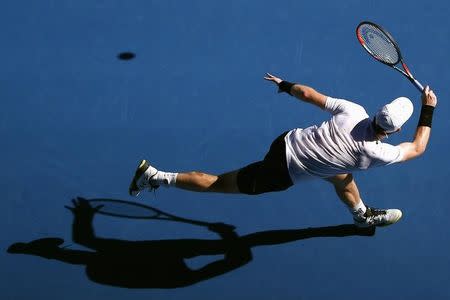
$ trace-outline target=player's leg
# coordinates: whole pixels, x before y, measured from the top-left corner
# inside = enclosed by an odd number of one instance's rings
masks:
[[[396,223],[402,216],[402,212],[397,209],[378,209],[366,207],[360,197],[360,194],[357,186],[352,174],[341,174],[326,179],[334,185],[335,190],[341,201],[345,203],[352,215],[356,225],[361,227],[374,226],[384,226]]]
[[[269,151],[265,156],[264,160],[252,163],[240,169],[217,176],[200,172],[178,173],[175,186],[187,190],[205,192],[232,193],[240,193],[254,195],[270,192],[282,191],[293,185],[287,168],[287,164],[285,154],[284,133],[273,142]]]
[[[144,160],[138,167],[129,189],[130,195],[137,196],[143,189],[155,189],[162,185],[168,187],[176,187],[181,189],[199,192],[234,193],[240,193],[253,195],[284,190],[292,186],[292,182],[289,176],[287,169],[283,166],[274,165],[273,160],[265,160],[256,162],[249,165],[238,170],[232,171],[218,176],[201,172],[196,172],[174,173],[161,171],[151,166]]]
[[[165,172],[158,170],[149,164],[144,160],[139,164],[129,188],[130,195],[138,195],[140,191],[147,188],[154,189],[160,186],[172,186],[187,190],[199,192],[236,193],[241,193],[254,195],[269,192],[279,191],[287,189],[293,184],[287,168],[286,155],[286,148],[284,138],[288,132],[285,132],[274,141],[264,159],[264,160],[253,163],[243,168],[216,176],[202,172],[193,172],[179,173]]]
[[[199,192],[206,192],[229,193],[240,193],[237,183],[237,175],[240,170],[236,170],[218,176],[196,171],[192,172],[184,173],[179,173],[176,179],[175,187],[182,189]]]
[[[137,196],[141,190],[148,189],[155,189],[162,185],[168,187],[173,186],[181,189],[199,192],[235,193],[239,193],[239,189],[237,183],[237,177],[238,171],[234,171],[219,175],[214,175],[196,171],[179,173],[166,172],[159,170],[148,164],[149,163],[143,159],[137,168],[129,188],[130,195]]]
[[[352,174],[340,174],[333,177],[327,178],[326,180],[332,183],[338,196],[345,205],[351,210],[357,211],[361,205],[364,207],[360,208],[365,211],[365,207],[360,198],[360,194],[357,186]]]

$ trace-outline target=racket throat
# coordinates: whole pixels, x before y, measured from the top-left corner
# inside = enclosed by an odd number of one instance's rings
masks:
[[[414,78],[412,74],[407,66],[404,62],[402,62],[402,66],[405,71],[409,77],[413,80],[414,80]]]

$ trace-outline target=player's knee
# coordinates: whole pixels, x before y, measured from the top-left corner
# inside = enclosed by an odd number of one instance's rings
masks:
[[[194,177],[195,177],[197,182],[201,182],[204,187],[209,187],[214,184],[217,180],[217,176],[207,174],[202,172],[197,171],[193,171],[189,174]]]
[[[354,180],[353,175],[350,173],[346,174],[341,174],[331,177],[327,178],[326,180],[333,184],[336,188],[343,188],[347,186],[353,182]]]
[[[205,173],[198,171],[192,171],[188,173],[192,176],[193,176],[201,178],[203,178],[207,175]]]

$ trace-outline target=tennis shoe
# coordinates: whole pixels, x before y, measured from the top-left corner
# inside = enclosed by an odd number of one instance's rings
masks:
[[[141,191],[147,189],[147,188],[151,191],[157,189],[159,186],[153,178],[158,172],[158,170],[150,165],[148,163],[146,160],[142,160],[138,166],[129,187],[129,194],[132,196],[138,196]]]
[[[363,215],[355,216],[354,218],[354,222],[356,226],[360,227],[383,226],[387,226],[395,223],[399,221],[402,216],[401,210],[397,209],[380,209],[367,207],[366,211]]]

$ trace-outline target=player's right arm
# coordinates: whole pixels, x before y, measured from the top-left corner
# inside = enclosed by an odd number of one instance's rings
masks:
[[[422,97],[422,110],[417,129],[414,138],[413,142],[406,142],[399,145],[403,153],[402,161],[406,161],[417,157],[421,155],[425,152],[430,136],[431,132],[431,120],[434,108],[437,103],[437,98],[432,90],[427,86],[426,86],[423,92]]]
[[[285,91],[298,99],[317,106],[324,110],[326,104],[327,96],[322,94],[314,89],[308,86],[299,84],[296,83],[290,87],[289,91]],[[271,81],[277,84],[280,88],[279,92],[283,91],[280,85],[283,81],[282,79],[272,75],[272,74],[267,73],[264,79]]]

